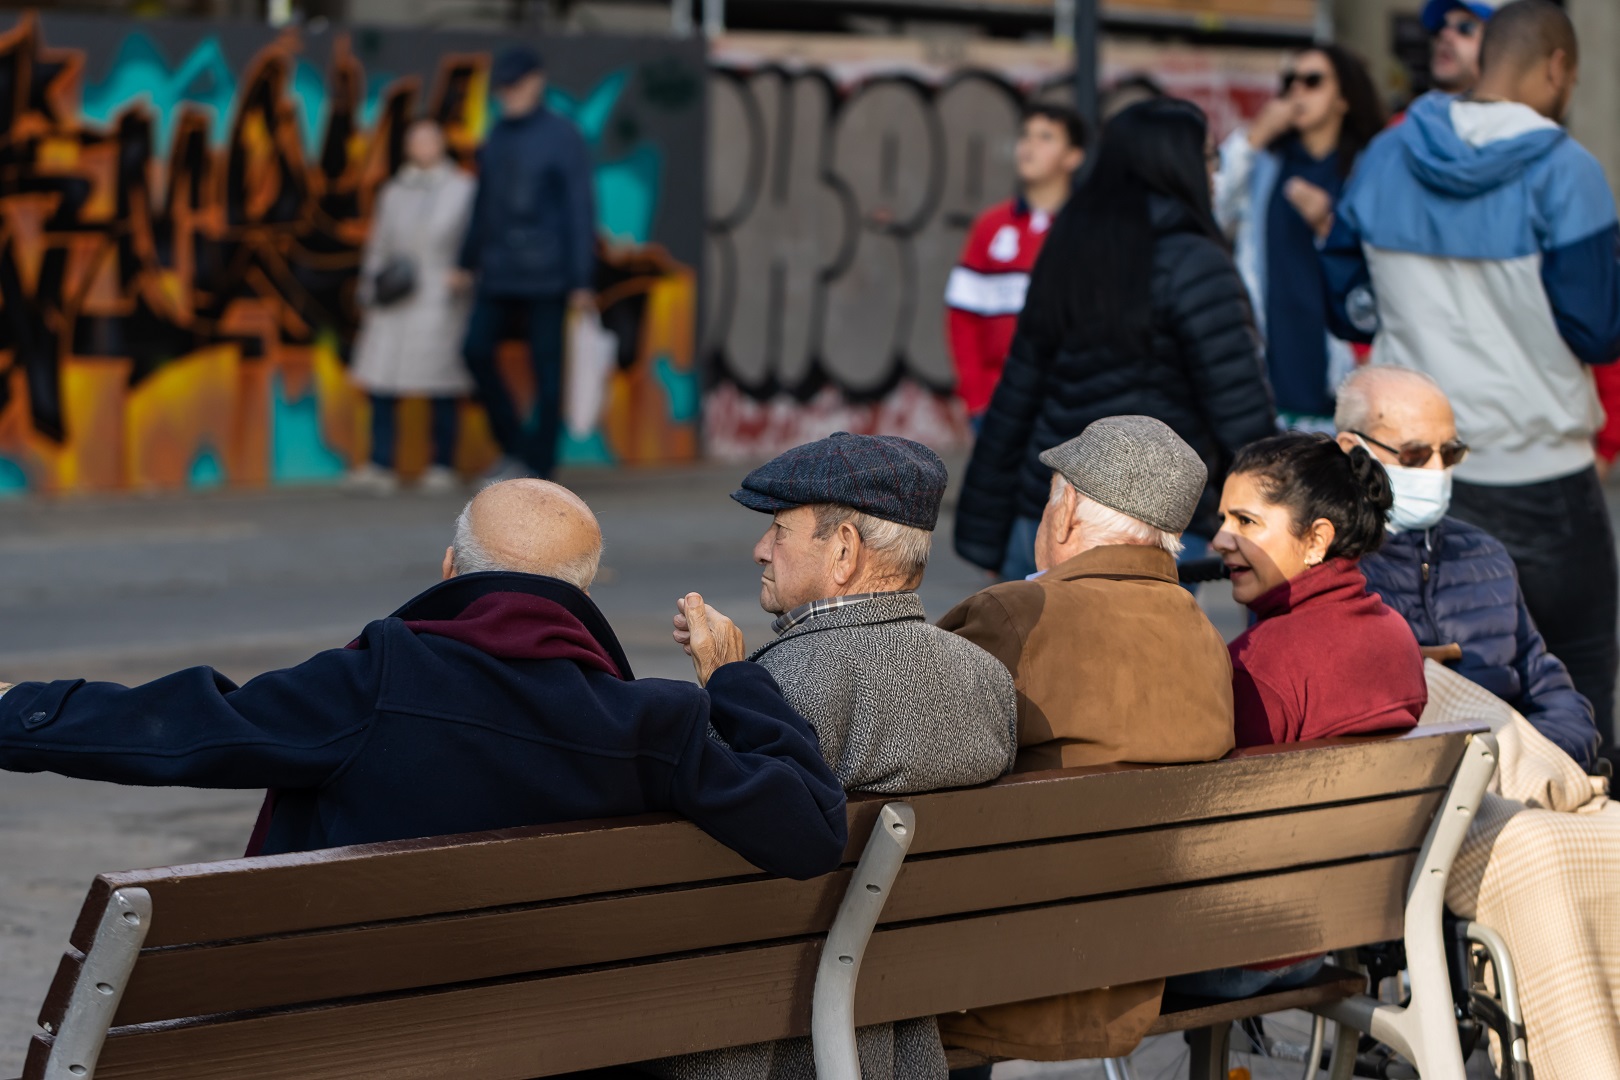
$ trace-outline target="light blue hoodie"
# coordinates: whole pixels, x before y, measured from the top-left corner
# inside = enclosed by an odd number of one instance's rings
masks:
[[[1336,212],[1334,228],[1323,248],[1334,332],[1375,343],[1373,361],[1422,370],[1435,377],[1453,400],[1461,435],[1476,451],[1456,472],[1459,479],[1498,486],[1534,483],[1576,473],[1593,462],[1591,441],[1603,418],[1586,364],[1609,363],[1620,353],[1620,236],[1613,199],[1600,164],[1559,126],[1520,104],[1471,102],[1433,93],[1413,104],[1404,123],[1378,136],[1363,155]]]

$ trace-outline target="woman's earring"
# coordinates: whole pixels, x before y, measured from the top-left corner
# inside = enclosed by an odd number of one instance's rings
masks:
[[[1307,557],[1304,564],[1308,567],[1314,567],[1318,565],[1322,562],[1322,557],[1313,555]]]

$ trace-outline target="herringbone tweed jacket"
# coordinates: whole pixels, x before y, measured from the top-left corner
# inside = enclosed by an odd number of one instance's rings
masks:
[[[1017,713],[1013,679],[1002,663],[971,642],[929,624],[916,593],[888,593],[808,619],[750,655],[773,675],[787,700],[816,730],[824,757],[848,790],[902,794],[985,783],[1010,770],[1017,752]],[[810,1039],[797,1038],[669,1059],[645,1066],[672,1080],[816,1080]],[[862,1028],[857,1033],[863,1080],[944,1080],[948,1072],[935,1019],[930,1017]]]

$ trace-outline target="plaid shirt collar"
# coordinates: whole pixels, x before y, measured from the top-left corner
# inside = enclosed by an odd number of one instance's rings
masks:
[[[829,597],[804,603],[780,615],[772,623],[773,630],[779,637],[805,622],[822,615],[850,606],[871,600],[886,593],[868,592],[868,593]]]

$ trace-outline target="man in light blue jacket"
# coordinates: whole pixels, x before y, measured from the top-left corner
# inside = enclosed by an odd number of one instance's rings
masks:
[[[1559,126],[1576,80],[1578,53],[1573,26],[1560,8],[1546,0],[1518,0],[1498,10],[1484,31],[1481,80],[1469,96],[1430,94],[1412,105],[1405,122],[1373,141],[1339,205],[1323,254],[1335,332],[1375,343],[1373,362],[1418,369],[1433,376],[1454,402],[1460,435],[1474,450],[1456,471],[1452,514],[1495,535],[1515,558],[1527,603],[1552,652],[1564,660],[1578,689],[1593,702],[1600,730],[1612,749],[1615,686],[1620,657],[1616,626],[1620,582],[1610,524],[1595,468],[1592,440],[1603,419],[1588,366],[1611,362],[1620,350],[1620,268],[1615,204],[1600,164]]]

